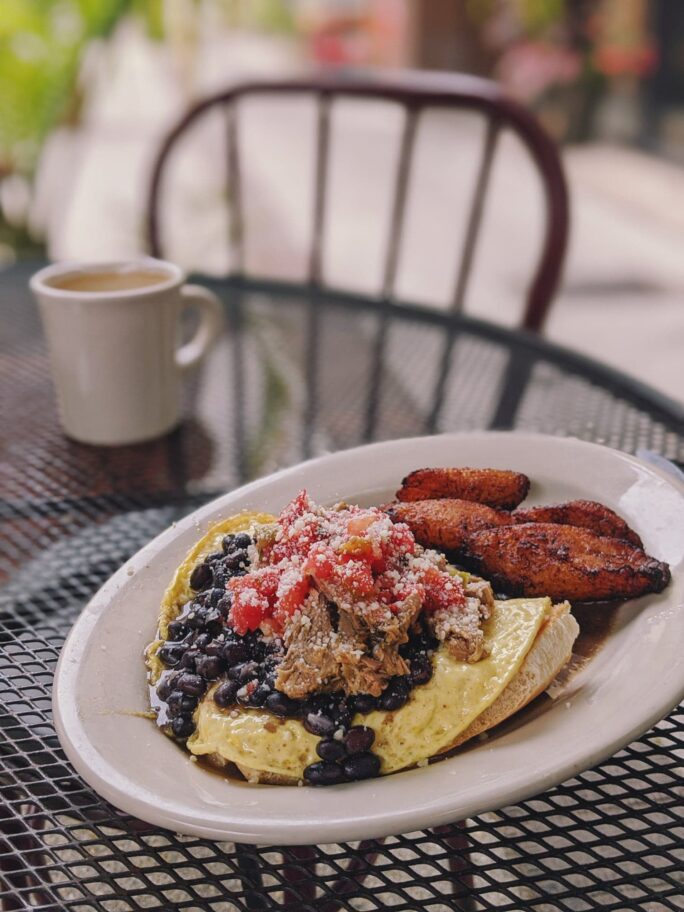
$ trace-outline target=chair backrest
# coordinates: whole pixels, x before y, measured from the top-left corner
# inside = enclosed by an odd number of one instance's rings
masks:
[[[533,331],[540,331],[559,281],[567,243],[569,215],[567,187],[557,148],[530,112],[503,94],[499,86],[488,80],[457,74],[405,72],[371,77],[315,77],[278,82],[249,82],[202,100],[187,113],[165,139],[154,164],[147,208],[147,237],[151,254],[162,257],[160,202],[162,181],[171,155],[177,143],[207,112],[223,108],[228,116],[226,133],[228,173],[231,203],[231,237],[235,250],[238,275],[242,270],[243,220],[240,180],[241,166],[239,153],[237,103],[250,96],[310,95],[317,104],[317,126],[313,205],[313,228],[308,259],[308,281],[314,285],[322,285],[322,239],[326,209],[326,189],[330,155],[330,112],[334,100],[351,98],[387,101],[400,105],[404,111],[397,170],[393,188],[392,214],[383,267],[382,296],[393,299],[419,115],[426,109],[458,109],[476,112],[484,118],[484,135],[450,305],[455,312],[463,309],[498,138],[503,128],[513,131],[524,144],[540,176],[545,205],[545,229],[539,257],[528,287],[522,326]]]

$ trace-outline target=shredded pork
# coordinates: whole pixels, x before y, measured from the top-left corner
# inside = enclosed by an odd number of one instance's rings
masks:
[[[490,583],[478,578],[470,578],[464,588],[466,599],[465,608],[438,610],[427,617],[428,626],[439,641],[444,643],[451,654],[458,660],[469,662],[476,662],[485,657],[486,653],[482,623],[488,619],[494,606],[493,592]]]

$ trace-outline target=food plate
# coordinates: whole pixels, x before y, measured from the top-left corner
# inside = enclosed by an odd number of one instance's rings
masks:
[[[446,823],[509,804],[541,791],[599,762],[652,726],[684,696],[684,487],[656,469],[617,451],[572,439],[523,434],[484,432],[408,439],[380,443],[321,457],[225,494],[161,534],[124,565],[100,590],[80,616],[65,645],[56,672],[53,701],[56,728],[64,750],[79,773],[103,797],[121,809],[151,823],[183,833],[249,843],[304,844],[372,838]],[[343,499],[365,505],[387,502],[406,473],[424,465],[510,468],[528,474],[533,483],[526,505],[578,498],[599,500],[618,512],[643,538],[646,551],[671,564],[673,583],[662,593],[630,601],[613,612],[612,626],[600,650],[544,702],[530,707],[518,722],[436,764],[386,777],[322,789],[257,786],[233,781],[204,770],[142,715],[149,709],[143,651],[154,636],[160,600],[177,566],[209,525],[243,509],[277,512],[304,486],[320,504]]]

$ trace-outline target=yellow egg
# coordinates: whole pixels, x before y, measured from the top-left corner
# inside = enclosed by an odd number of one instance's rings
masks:
[[[167,589],[161,604],[158,627],[159,637],[147,647],[146,656],[150,683],[155,685],[164,668],[156,653],[158,648],[167,637],[169,622],[176,617],[180,609],[194,594],[189,582],[193,568],[210,554],[222,549],[222,540],[225,535],[251,530],[258,525],[274,522],[275,517],[269,514],[248,511],[244,511],[239,514],[214,524],[189,553],[178,568],[171,583]]]
[[[517,673],[551,607],[550,599],[515,599],[497,603],[484,627],[488,656],[472,665],[455,659],[441,646],[433,657],[434,673],[429,683],[413,688],[409,701],[399,710],[392,712],[377,711],[365,716],[357,715],[353,723],[371,726],[376,734],[373,750],[381,759],[381,773],[388,773],[410,766],[448,750],[459,734],[496,700]],[[211,698],[213,687],[201,701],[194,715],[197,731],[187,740],[187,747],[194,755],[207,755],[264,773],[300,780],[306,766],[318,760],[316,749],[319,738],[308,733],[296,719],[278,719],[263,710],[242,708],[220,709]],[[157,648],[166,637],[168,624],[193,595],[189,580],[193,567],[210,553],[221,550],[221,540],[226,534],[250,530],[260,524],[273,522],[274,516],[253,512],[243,512],[213,526],[191,551],[176,572],[162,602],[159,618],[159,639],[149,646],[146,655],[151,684],[156,683],[164,667],[156,655]]]
[[[363,721],[375,730],[377,736],[372,750],[382,759],[382,773],[391,772],[433,756],[449,748],[457,736],[499,696],[515,675],[531,647],[551,605],[550,599],[519,599],[496,603],[491,616],[484,626],[488,656],[473,664],[455,660],[443,646],[434,654],[434,675],[427,684],[414,688],[408,703],[394,713],[372,712]]]
[[[414,689],[407,704],[393,713],[377,711],[365,716],[357,716],[354,722],[372,727],[377,734],[373,750],[382,760],[381,773],[388,773],[414,764],[448,749],[458,735],[497,698],[516,674],[551,606],[550,599],[542,598],[497,602],[485,629],[488,657],[472,664],[456,660],[442,647],[434,656],[434,673],[430,682]],[[207,695],[200,705],[195,716],[197,731],[187,742],[188,750],[197,755],[213,755],[259,771],[297,779],[301,778],[305,767],[319,759],[315,749],[319,739],[308,733],[298,720],[278,720],[264,711],[245,709],[220,710]]]

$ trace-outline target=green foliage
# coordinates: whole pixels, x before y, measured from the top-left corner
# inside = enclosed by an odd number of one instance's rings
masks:
[[[550,27],[564,20],[566,9],[566,0],[521,0],[517,4],[519,14],[524,27],[528,31],[533,34],[538,34],[544,32]]]
[[[483,23],[491,17],[502,13],[502,7],[508,8],[524,33],[529,36],[537,36],[544,33],[550,28],[564,21],[568,5],[567,0],[505,0],[504,4],[501,0],[467,0],[467,8],[468,14],[473,21]]]
[[[133,13],[143,17],[151,37],[162,37],[162,0],[0,0],[0,176],[13,171],[32,172],[42,143],[53,127],[74,116],[78,105],[77,80],[83,52],[90,40],[107,38],[123,16]]]
[[[296,19],[291,0],[213,0],[213,6],[221,15],[226,26],[230,27],[251,28],[268,32],[289,34],[296,32]]]
[[[132,0],[131,5],[131,10],[144,21],[149,37],[155,40],[163,40],[164,34],[163,0]]]
[[[278,0],[253,0],[252,13],[255,24],[264,30],[283,33],[295,32],[295,20],[289,3]]]

